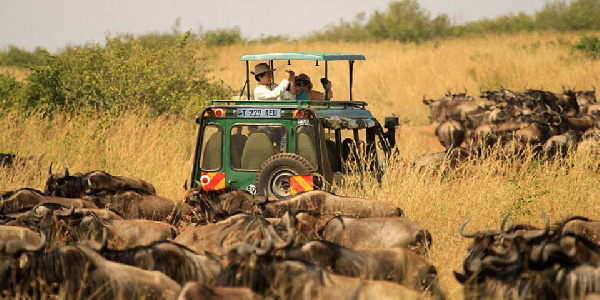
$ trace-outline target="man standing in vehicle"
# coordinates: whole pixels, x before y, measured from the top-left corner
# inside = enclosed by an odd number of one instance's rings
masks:
[[[286,70],[284,73],[283,78],[280,84],[275,84],[272,79],[275,69],[271,70],[268,64],[264,63],[260,63],[255,66],[255,71],[251,72],[259,83],[258,85],[254,90],[254,96],[255,100],[295,100],[294,87],[295,77],[293,71]]]

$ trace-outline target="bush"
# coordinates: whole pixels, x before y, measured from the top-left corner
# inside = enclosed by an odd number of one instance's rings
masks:
[[[578,42],[572,45],[572,50],[583,52],[584,56],[593,59],[598,59],[600,56],[600,40],[597,36],[593,35],[591,36],[585,36],[581,38]]]
[[[48,51],[40,47],[36,48],[33,52],[29,52],[21,49],[11,44],[6,52],[0,52],[0,65],[11,66],[23,67],[34,66],[39,66],[47,64],[47,60],[49,55]]]
[[[227,29],[220,29],[208,31],[203,34],[202,38],[205,44],[209,46],[225,46],[240,43],[243,41],[239,27]]]
[[[17,81],[15,77],[9,74],[0,74],[0,107],[4,108],[7,107],[12,107],[17,100],[19,92],[23,84]]]
[[[33,68],[34,72],[30,75],[21,104],[28,110],[53,110],[59,108],[69,112],[109,111],[117,113],[125,110],[142,112],[157,115],[169,112],[177,114],[198,114],[210,99],[221,99],[227,97],[232,91],[221,82],[215,82],[207,77],[210,70],[207,66],[205,57],[201,57],[198,53],[202,53],[202,44],[188,40],[192,34],[188,32],[180,36],[168,45],[160,47],[155,44],[151,47],[147,47],[129,34],[107,39],[105,47],[96,44],[66,48],[64,53],[52,57],[48,66]]]

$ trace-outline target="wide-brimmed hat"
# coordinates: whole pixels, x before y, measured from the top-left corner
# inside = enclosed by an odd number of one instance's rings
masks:
[[[277,70],[275,69],[271,69],[268,64],[264,63],[260,63],[255,66],[255,71],[250,73],[254,75],[259,75],[266,72],[271,72]]]

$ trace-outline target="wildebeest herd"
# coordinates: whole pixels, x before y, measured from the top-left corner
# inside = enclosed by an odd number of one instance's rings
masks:
[[[445,295],[438,284],[436,268],[428,261],[427,254],[432,241],[431,234],[406,217],[401,209],[390,203],[335,195],[324,191],[313,191],[276,201],[251,196],[248,192],[239,190],[204,191],[200,188],[188,189],[182,201],[158,196],[152,184],[137,178],[112,175],[102,171],[71,174],[65,166],[63,173],[53,173],[51,165],[44,191],[25,188],[0,193],[0,288],[3,298],[64,298],[247,299],[277,298],[298,299],[334,297],[368,299],[427,298],[444,299]]]
[[[600,145],[600,105],[596,99],[594,86],[592,90],[576,90],[563,88],[563,93],[556,93],[541,89],[528,89],[519,92],[506,89],[482,91],[480,95],[481,101],[464,93],[455,93],[447,92],[444,97],[435,100],[423,98],[423,103],[429,107],[431,124],[435,126],[435,133],[441,144],[448,151],[428,155],[415,161],[415,165],[423,165],[431,160],[449,158],[453,163],[469,157],[479,158],[494,154],[504,157],[518,157],[528,150],[544,158],[563,156],[575,150],[586,152],[597,150]]]
[[[173,200],[157,195],[152,184],[137,178],[112,175],[102,171],[71,174],[65,166],[63,173],[53,173],[51,168],[43,191],[26,188],[0,193],[0,290],[4,298],[68,298],[243,299],[282,298],[291,299],[339,298],[346,299],[445,299],[446,295],[439,285],[437,269],[427,259],[433,240],[431,234],[406,216],[401,208],[387,202],[339,196],[323,191],[311,191],[276,201],[252,196],[246,191],[230,189],[209,192],[198,188],[187,190],[183,200]],[[496,230],[468,232],[466,220],[459,228],[460,236],[472,240],[460,271],[455,272],[455,277],[464,287],[464,296],[468,299],[496,298],[547,299],[581,298],[600,293],[600,222],[581,217],[572,217],[551,226],[545,216],[543,227],[515,223],[507,216]]]

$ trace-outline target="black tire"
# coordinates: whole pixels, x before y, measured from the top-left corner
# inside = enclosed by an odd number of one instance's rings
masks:
[[[290,195],[289,180],[289,175],[307,175],[315,172],[315,169],[309,161],[302,156],[292,153],[281,153],[272,156],[261,165],[256,174],[256,180],[257,194],[271,198],[281,199]]]

